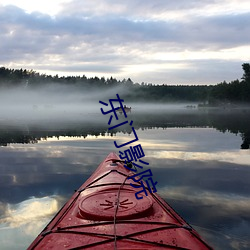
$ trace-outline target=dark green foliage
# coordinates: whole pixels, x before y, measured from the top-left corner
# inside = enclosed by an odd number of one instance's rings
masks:
[[[244,73],[242,78],[243,80],[242,81],[236,80],[232,81],[229,83],[225,82],[218,84],[213,87],[209,97],[209,100],[210,104],[214,104],[216,105],[220,104],[245,103],[250,103],[250,64],[245,62],[242,66]]]
[[[249,63],[245,63],[243,64],[242,65],[242,66],[244,73],[242,78],[244,82],[248,82],[249,84],[250,78],[250,64]]]
[[[244,73],[241,81],[235,80],[229,83],[223,82],[213,86],[195,85],[190,86],[180,85],[156,85],[144,83],[139,84],[134,82],[129,78],[121,81],[112,77],[105,79],[104,77],[100,78],[96,77],[87,78],[85,75],[77,76],[60,77],[57,75],[54,76],[38,73],[32,70],[14,69],[10,69],[3,67],[0,68],[0,87],[13,87],[20,86],[26,88],[33,88],[53,84],[62,84],[86,90],[96,89],[100,90],[118,87],[123,90],[122,97],[128,101],[166,102],[181,101],[203,102],[213,106],[214,105],[222,105],[230,103],[250,103],[250,64],[245,62],[242,66]]]

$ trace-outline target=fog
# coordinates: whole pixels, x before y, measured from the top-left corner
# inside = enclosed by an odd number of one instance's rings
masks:
[[[52,85],[47,87],[32,89],[25,88],[5,89],[0,91],[0,121],[18,121],[43,121],[44,119],[48,120],[77,119],[84,120],[84,115],[95,114],[100,114],[100,107],[99,100],[108,99],[110,94],[110,98],[114,97],[115,93],[110,93],[95,91],[79,91],[79,89],[61,85]]]
[[[60,85],[53,84],[45,87],[41,87],[33,89],[27,88],[0,89],[0,123],[10,122],[14,123],[26,122],[30,123],[43,122],[79,120],[80,121],[99,121],[103,116],[101,113],[100,108],[104,107],[104,111],[110,109],[99,103],[99,101],[108,102],[109,99],[115,99],[117,92],[122,100],[124,99],[124,104],[129,107],[132,107],[132,113],[153,111],[151,110],[162,112],[163,110],[176,111],[185,109],[187,104],[167,104],[169,105],[142,103],[135,103],[127,102],[122,96],[129,94],[127,89],[121,86],[106,90],[88,90],[60,84]],[[119,106],[117,101],[117,107]]]

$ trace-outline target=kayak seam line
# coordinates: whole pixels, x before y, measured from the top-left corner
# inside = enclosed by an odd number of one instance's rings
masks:
[[[135,221],[123,220],[119,220],[115,222],[118,224],[148,224],[153,225],[151,224],[158,225],[179,226],[179,225],[172,223],[163,222],[151,221]],[[94,223],[83,225],[74,226],[66,227],[62,227],[64,228],[58,227],[59,230],[78,228],[93,226],[100,226],[109,224],[113,224],[113,221],[106,221],[102,222]]]
[[[137,235],[138,234],[142,234],[149,233],[155,231],[161,230],[178,229],[184,229],[190,232],[190,230],[189,230],[183,226],[174,225],[170,225],[168,226],[162,227],[158,227],[151,229],[144,230],[142,231],[134,232],[134,233],[122,236],[123,235],[118,235],[121,239]],[[69,231],[59,228],[61,229],[47,231],[46,234],[58,233],[81,234],[88,235],[92,235],[107,236],[114,237],[114,235],[108,234],[94,233],[90,232],[78,231],[73,231],[67,230]]]
[[[87,189],[98,187],[105,186],[120,185],[120,183],[103,183],[105,184],[100,184],[92,186],[87,187],[78,191],[79,192],[81,192]],[[131,185],[126,183],[123,185],[129,186]],[[131,191],[133,191],[132,188]]]
[[[155,245],[173,248],[174,249],[178,249],[187,250],[187,248],[184,248],[156,242],[147,241],[139,239],[133,238],[135,236],[143,234],[150,233],[155,231],[162,230],[167,229],[165,230],[174,229],[183,229],[187,230],[187,229],[181,226],[173,226],[171,227],[160,227],[152,229],[142,231],[122,236],[120,235],[117,236],[117,240],[129,239],[127,240],[129,240],[142,242]],[[104,234],[100,234],[87,232],[69,231],[62,231],[60,232],[56,231],[53,233],[62,233],[77,234],[94,235],[101,236],[112,237],[112,239],[108,239],[106,240],[93,243],[84,246],[80,246],[75,248],[70,248],[70,250],[74,250],[81,249],[86,247],[90,247],[98,245],[112,242],[114,239],[114,235]]]
[[[84,188],[77,191],[80,192],[81,192],[81,191],[86,189],[87,188],[88,188],[96,182],[110,174],[112,172],[116,172],[124,176],[128,176],[124,174],[123,173],[118,171],[114,169],[112,170],[111,170],[108,172],[107,172],[90,183]]]

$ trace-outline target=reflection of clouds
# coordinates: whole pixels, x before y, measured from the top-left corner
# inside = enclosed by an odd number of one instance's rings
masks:
[[[39,174],[39,175],[47,173],[52,174],[64,174],[87,173],[96,168],[110,152],[116,149],[109,140],[97,138],[96,140],[90,139],[90,140],[81,138],[81,140],[75,140],[75,137],[70,140],[40,142],[34,145],[26,145],[14,144],[9,147],[9,151],[2,160],[0,164],[4,166],[11,165],[11,168],[4,168],[2,173],[12,177],[8,182],[14,184],[21,180],[18,178],[19,170],[17,169],[20,165],[25,166],[23,172],[27,170],[27,175],[35,174]],[[28,179],[24,175],[23,178]]]
[[[231,163],[245,165],[249,166],[250,158],[249,152],[247,151],[238,150],[234,151],[222,151],[214,153],[214,152],[193,152],[171,151],[167,151],[161,150],[163,151],[153,151],[147,154],[147,156],[161,159],[165,158],[166,159],[178,159],[189,160],[210,161],[218,161]]]
[[[17,176],[16,175],[12,175],[12,181],[13,183],[17,183]]]
[[[92,173],[108,154],[115,149],[109,140],[103,140],[83,139],[75,141],[73,137],[71,141],[62,141],[40,142],[37,144],[28,144],[24,146],[19,144],[13,144],[9,147],[4,149],[5,152],[0,152],[0,166],[1,170],[0,177],[1,178],[0,185],[1,190],[0,195],[0,200],[4,200],[10,203],[16,203],[26,199],[31,196],[58,194],[71,193],[72,190],[79,187],[86,178]],[[16,192],[16,190],[21,190],[21,192]],[[12,196],[8,195],[13,192]]]
[[[4,216],[6,209],[7,204],[2,202],[0,202],[0,221],[3,216]]]
[[[149,131],[151,132],[139,130],[138,133],[140,137],[140,142],[144,150],[147,157],[153,157],[159,159],[173,159],[188,160],[211,161],[217,161],[245,165],[249,166],[250,156],[248,151],[231,149],[231,145],[240,144],[241,138],[238,136],[233,135],[229,133],[222,133],[214,129],[208,128],[169,128],[165,130],[160,129]]]
[[[36,198],[32,198],[24,201],[20,203],[14,205],[10,204],[5,204],[5,215],[0,218],[0,235],[1,249],[25,249],[34,239],[37,236],[52,217],[59,209],[62,202],[60,197],[52,196],[50,197]]]
[[[181,150],[186,151],[197,152],[217,152],[223,150],[225,151],[234,149],[235,145],[239,145],[243,142],[240,136],[236,136],[228,132],[222,133],[212,128],[190,128],[187,127],[183,128],[177,128],[157,129],[153,129],[149,131],[138,130],[137,134],[141,141],[143,146],[146,140],[147,146],[151,150],[155,148],[158,149],[166,149],[164,146],[165,144],[171,146],[167,149],[172,151],[172,148],[178,146]]]
[[[27,224],[26,233],[30,233],[33,234],[33,231],[29,229],[43,218],[45,218],[52,215],[56,212],[58,211],[58,202],[55,197],[44,197],[42,198],[32,198],[28,200],[22,202],[18,204],[12,205],[13,204],[8,204],[5,211],[5,215],[4,217],[0,219],[0,223],[5,223],[3,224],[7,225],[12,228],[19,227],[23,225],[23,224]]]
[[[80,136],[78,137],[62,136],[57,137],[55,136],[47,138],[45,139],[47,140],[41,140],[41,142],[50,142],[61,141],[59,142],[66,141],[71,141],[69,142],[77,141],[81,141],[85,140],[86,141],[93,140],[97,141],[102,140],[113,140],[115,139],[108,134],[106,132],[105,135],[97,135],[99,136],[91,135],[87,135],[86,137]]]
[[[248,197],[238,195],[234,194],[228,194],[217,192],[202,191],[201,189],[197,189],[197,191],[191,188],[181,186],[183,187],[163,187],[160,191],[159,189],[159,193],[165,200],[172,199],[179,200],[186,203],[192,203],[201,206],[211,206],[209,207],[215,206],[221,208],[217,212],[216,216],[224,214],[227,215],[229,214],[240,215],[244,214],[249,215],[250,207],[250,198]]]
[[[157,192],[168,202],[190,223],[195,226],[198,232],[216,249],[250,249],[250,222],[249,224],[250,216],[249,212],[250,210],[250,197],[232,194],[227,194],[219,192],[210,192],[199,189],[195,189],[185,186],[187,187],[165,187]]]
[[[194,227],[204,239],[211,244],[214,248],[215,249],[219,249],[223,250],[225,249],[229,250],[230,249],[235,250],[250,249],[250,241],[248,237],[244,238],[235,236],[243,231],[248,232],[250,231],[250,225],[246,225],[244,226],[240,223],[238,226],[236,225],[230,229],[226,232],[221,232],[201,227],[195,225]]]
[[[155,152],[150,150],[154,150],[156,149],[165,150],[163,149],[171,151],[178,150],[186,150],[187,148],[187,147],[183,142],[182,144],[171,141],[167,142],[166,141],[164,142],[158,143],[150,141],[145,140],[141,140],[141,144],[143,145],[143,148],[147,148],[148,151],[152,153],[154,153]]]

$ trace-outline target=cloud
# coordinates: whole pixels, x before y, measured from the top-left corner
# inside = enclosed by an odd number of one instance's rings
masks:
[[[166,0],[168,1],[157,0],[153,1],[149,0],[145,0],[143,4],[138,0],[132,0],[122,1],[118,2],[114,0],[106,0],[102,1],[94,0],[87,0],[83,2],[79,0],[75,0],[64,4],[65,8],[60,12],[66,15],[76,15],[88,17],[99,16],[113,16],[126,17],[128,16],[135,19],[147,20],[152,19],[160,19],[164,18],[170,20],[173,18],[181,18],[194,15],[193,14],[200,16],[200,13],[207,13],[209,10],[213,12],[215,8],[229,12],[231,10],[240,12],[239,11],[245,8],[244,4],[248,4],[247,0],[244,0],[241,2],[243,5],[235,7],[233,0],[229,1],[228,0],[212,1],[206,0],[202,1],[194,0],[184,1],[186,0],[172,1]]]
[[[13,38],[24,38],[24,41],[29,41],[27,47],[34,45],[38,46],[42,44],[44,48],[49,45],[54,48],[60,48],[68,46],[74,47],[74,44],[81,45],[81,42],[93,46],[107,42],[111,45],[146,43],[163,42],[167,45],[173,43],[182,47],[195,49],[198,45],[204,48],[215,45],[221,47],[239,46],[248,44],[250,34],[246,33],[243,40],[240,34],[249,29],[248,24],[250,20],[250,13],[235,15],[225,15],[213,17],[196,17],[188,22],[177,21],[171,22],[160,20],[137,20],[126,17],[113,16],[95,17],[86,18],[78,16],[58,16],[55,18],[38,12],[29,14],[26,13],[20,9],[12,6],[7,6],[2,9],[3,30],[5,30],[10,39],[14,36]],[[65,44],[60,44],[66,40],[69,42]],[[26,37],[31,39],[25,39]]]
[[[17,204],[5,204],[5,209],[3,214],[0,218],[0,232],[1,249],[26,249],[35,238],[42,230],[45,226],[52,218],[63,204],[62,201],[65,202],[62,197],[56,196],[45,196],[47,197],[37,198],[32,197]]]
[[[161,189],[159,193],[167,201],[169,198],[177,200],[184,201],[188,204],[189,203],[197,204],[205,206],[217,206],[221,208],[218,211],[218,215],[224,215],[233,214],[236,216],[240,217],[240,215],[246,213],[250,206],[250,199],[246,196],[222,194],[223,193],[206,191],[198,189],[197,192],[185,186],[180,187],[166,187]]]
[[[9,225],[11,227],[19,227],[24,224],[34,224],[34,220],[40,221],[43,218],[49,217],[57,212],[59,208],[57,200],[53,197],[44,197],[42,198],[32,198],[28,200],[26,200],[18,204],[12,205],[8,204],[6,211],[5,209],[6,216],[0,220],[1,223],[5,223]],[[31,232],[29,233],[32,233],[32,229]]]
[[[154,83],[178,82],[214,83],[226,80],[233,80],[240,77],[240,66],[242,62],[250,59],[246,55],[242,59],[240,48],[249,46],[250,34],[249,26],[250,18],[250,13],[239,7],[233,12],[234,1],[177,1],[146,1],[142,4],[138,1],[117,2],[112,0],[101,1],[80,1],[76,0],[65,3],[64,9],[56,15],[52,16],[37,11],[29,13],[19,7],[8,5],[0,7],[0,37],[1,41],[0,48],[1,57],[0,62],[3,66],[32,68],[44,72],[49,72],[81,74],[87,73],[100,76],[114,76],[120,79],[130,77],[136,81],[150,81]],[[233,61],[229,58],[227,49],[235,50]],[[231,70],[232,64],[239,65],[239,69]],[[213,66],[221,63],[226,66],[220,68]],[[247,2],[243,0],[243,6],[246,7]],[[201,79],[201,73],[203,69],[205,73]],[[204,63],[209,66],[203,68]],[[223,5],[226,11],[221,10]],[[216,52],[216,58],[212,58]]]

